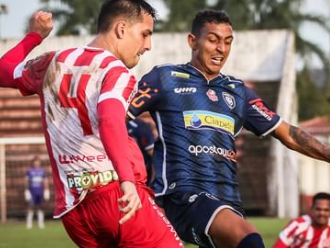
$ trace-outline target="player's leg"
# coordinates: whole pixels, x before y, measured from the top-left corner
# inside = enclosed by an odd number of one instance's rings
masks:
[[[219,211],[216,215],[210,226],[208,233],[212,239],[216,247],[241,248],[245,247],[254,248],[264,248],[264,245],[260,236],[255,228],[251,224],[230,209],[226,208]]]
[[[99,245],[99,241],[91,229],[88,222],[89,221],[88,216],[84,215],[84,210],[78,205],[77,207],[62,217],[62,222],[67,232],[71,239],[78,247],[83,248],[96,248],[103,247]],[[112,248],[116,247],[115,245],[111,246],[110,245],[107,247]]]
[[[113,182],[90,193],[86,197],[79,205],[62,217],[62,222],[71,239],[81,248],[114,248],[118,247],[118,232],[120,228],[119,223],[120,214],[118,204],[119,192],[121,192],[120,187],[118,182]]]
[[[142,208],[136,212],[134,217],[126,223],[122,225],[120,234],[121,240],[118,247],[123,248],[141,248],[139,247],[148,248],[183,248],[183,245],[173,227],[166,217],[162,210],[157,206],[153,199],[150,189],[145,186],[138,185],[137,188],[142,204]]]
[[[36,195],[35,200],[34,202],[37,213],[37,217],[38,225],[39,229],[44,229],[44,216],[43,205],[44,201],[43,198],[43,194],[42,192],[38,192],[40,193]]]
[[[26,223],[26,227],[27,229],[31,229],[33,226],[33,217],[34,213],[33,208],[29,206],[27,210]]]
[[[35,192],[31,192],[31,198],[29,202],[29,206],[27,211],[26,222],[27,229],[31,229],[33,227],[33,223],[34,213],[35,207],[38,201],[38,196]]]
[[[255,235],[246,236],[251,233],[255,233],[255,229],[246,221],[242,217],[242,216],[238,210],[243,211],[240,206],[235,206],[235,208],[228,203],[204,192],[198,194],[184,193],[178,192],[174,194],[163,198],[164,207],[166,214],[178,233],[181,239],[187,242],[196,244],[202,247],[208,248],[223,247],[250,247],[248,248],[264,247],[261,240],[261,246],[246,245],[246,241],[250,244],[255,243]],[[238,246],[242,239],[244,239],[243,246]],[[227,220],[224,216],[229,216]],[[243,238],[247,236],[247,240]]]
[[[45,225],[44,224],[44,212],[42,208],[40,208],[37,210],[37,214],[38,224],[39,229],[44,229]]]

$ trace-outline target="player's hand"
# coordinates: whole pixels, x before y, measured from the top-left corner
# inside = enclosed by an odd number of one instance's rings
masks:
[[[49,35],[53,28],[52,14],[48,12],[41,11],[37,11],[39,12],[34,13],[30,19],[29,27],[31,32],[32,31],[35,32],[39,34],[44,38],[45,38]]]
[[[30,201],[32,197],[30,191],[31,190],[25,189],[24,193],[24,197],[27,202],[29,202]]]
[[[134,215],[136,211],[142,207],[141,201],[136,189],[135,184],[129,181],[125,181],[121,183],[121,190],[123,191],[124,195],[119,199],[118,200],[120,207],[120,211],[124,213],[125,213],[124,217],[120,219],[119,223],[122,224],[128,220]]]
[[[45,189],[44,192],[44,198],[47,202],[50,198],[50,190],[49,189]]]

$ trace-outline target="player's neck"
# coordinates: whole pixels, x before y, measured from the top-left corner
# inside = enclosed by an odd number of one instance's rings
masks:
[[[113,40],[109,37],[108,37],[104,34],[98,34],[88,45],[89,47],[93,47],[102,49],[110,52],[116,56],[117,58],[116,50],[112,43],[108,41]]]

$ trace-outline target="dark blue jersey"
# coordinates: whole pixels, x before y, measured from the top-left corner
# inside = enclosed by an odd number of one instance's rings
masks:
[[[240,80],[222,74],[208,81],[199,70],[189,64],[182,65],[165,65],[156,67],[141,79],[138,92],[131,104],[129,111],[131,117],[137,116],[145,111],[149,111],[156,124],[159,136],[159,140],[154,145],[154,161],[156,178],[152,186],[157,196],[172,193],[176,191],[193,192],[199,192],[204,191],[217,197],[234,203],[241,204],[240,194],[238,190],[236,160],[235,138],[241,130],[244,127],[259,136],[265,136],[277,127],[280,122],[280,117],[270,110],[262,100]]]
[[[140,119],[136,118],[135,120],[130,120],[132,121],[127,122],[127,127],[128,133],[137,143],[143,155],[146,166],[148,177],[147,183],[149,184],[149,183],[151,179],[152,161],[152,157],[153,156],[149,155],[149,151],[153,149],[154,145],[155,139],[153,135],[152,128],[148,123]]]

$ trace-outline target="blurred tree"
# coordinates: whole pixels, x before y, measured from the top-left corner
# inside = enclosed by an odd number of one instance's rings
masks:
[[[329,60],[322,49],[316,45],[302,37],[299,32],[302,25],[307,22],[315,23],[329,33],[330,29],[325,18],[314,15],[302,13],[300,10],[304,0],[247,0],[244,4],[244,8],[248,13],[238,15],[236,7],[231,5],[234,2],[231,0],[218,0],[214,8],[225,9],[232,18],[235,30],[246,29],[289,29],[295,34],[295,47],[298,55],[302,58],[305,68],[302,72],[298,72],[297,79],[297,86],[299,97],[299,119],[304,120],[319,115],[326,114],[330,115],[330,109],[320,105],[321,101],[324,105],[329,105],[326,100],[330,95],[330,65]],[[311,61],[312,54],[319,58],[323,65],[327,80],[322,90],[318,89],[315,82],[308,74],[308,68],[312,68]],[[305,105],[309,105],[309,111],[307,109]]]
[[[59,24],[57,35],[78,35],[86,33],[88,34],[92,34],[96,33],[96,29],[97,17],[100,7],[104,0],[40,0],[40,2],[44,4],[46,10],[52,12],[54,18]]]
[[[166,6],[170,11],[168,18],[168,20],[164,22],[160,28],[161,31],[172,32],[179,32],[186,31],[190,30],[191,24],[194,16],[198,11],[207,7],[207,0],[162,0]]]
[[[325,97],[321,89],[317,87],[311,78],[306,66],[300,73],[297,78],[297,86],[299,94],[298,105],[299,103],[299,114],[300,120],[305,120],[310,119],[318,115],[329,115],[330,111],[330,106]]]

